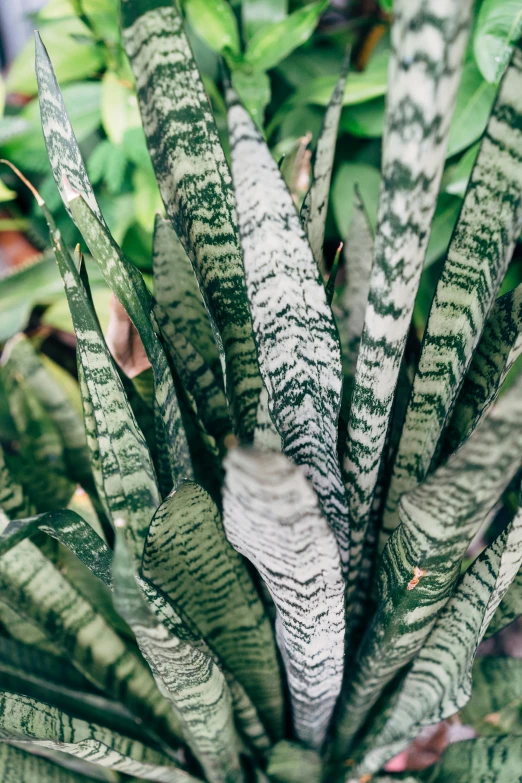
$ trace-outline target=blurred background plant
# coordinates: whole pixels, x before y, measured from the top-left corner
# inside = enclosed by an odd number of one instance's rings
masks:
[[[224,59],[238,93],[265,135],[297,201],[302,199],[307,187],[310,156],[347,46],[352,50],[352,67],[347,83],[327,226],[326,258],[332,260],[340,239],[345,239],[350,224],[354,187],[357,183],[371,222],[375,225],[387,74],[392,0],[230,0],[181,0],[193,47],[225,143],[225,117],[221,90],[220,61]],[[151,241],[154,216],[162,207],[142,131],[133,79],[120,39],[117,0],[49,0],[38,12],[24,14],[23,4],[1,3],[5,78],[1,85],[0,156],[13,162],[38,186],[69,246],[79,239],[68,221],[47,162],[37,105],[32,28],[39,28],[54,63],[65,101],[105,218],[127,256],[146,274],[150,269]],[[422,333],[436,279],[461,203],[511,41],[522,33],[521,0],[479,0],[450,135],[447,162],[414,319],[417,332]],[[10,274],[0,285],[0,342],[28,325],[69,332],[70,322],[55,262],[45,256],[45,227],[39,213],[8,169],[3,169],[0,192],[0,275]],[[108,313],[109,294],[101,280],[94,275],[93,290],[103,322]],[[29,37],[12,62],[8,62],[19,36],[13,36],[8,6]],[[507,287],[521,280],[520,256],[516,252]],[[11,272],[11,267],[29,260],[38,262],[38,270]]]

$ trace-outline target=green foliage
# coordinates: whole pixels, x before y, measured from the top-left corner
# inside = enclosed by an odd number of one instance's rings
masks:
[[[69,36],[103,63],[92,66],[102,78],[77,82],[77,71],[62,91],[41,37],[36,38],[37,95],[15,119],[24,123],[3,145],[31,173],[43,176],[41,194],[33,189],[57,266],[47,257],[6,279],[1,290],[0,442],[0,777],[8,783],[150,780],[166,783],[358,783],[369,781],[513,783],[520,771],[522,685],[519,659],[476,656],[480,643],[521,617],[522,513],[520,486],[522,458],[522,300],[517,243],[522,227],[522,54],[516,9],[484,0],[473,23],[472,3],[396,0],[391,46],[386,34],[361,74],[308,42],[327,3],[289,4],[279,1],[123,0],[121,39],[112,0],[53,0],[41,15],[52,31],[65,22],[83,26],[88,42]],[[476,730],[477,738],[449,746],[435,765],[411,775],[385,775],[385,766],[428,726],[457,715]],[[74,330],[77,366],[65,370],[49,359],[41,330],[7,339],[24,326],[34,302],[68,309],[66,326]],[[152,230],[148,280],[128,258],[129,236]],[[216,64],[215,53],[226,60],[223,96],[207,70],[202,77],[196,61]],[[310,188],[305,184],[309,120],[317,122]],[[327,275],[330,241],[346,239]],[[419,318],[419,306],[436,292],[426,325]],[[168,219],[152,214],[160,192]],[[477,558],[468,549],[481,531],[484,539]],[[43,142],[32,127],[39,106]],[[217,118],[211,113],[204,86],[212,94]]]

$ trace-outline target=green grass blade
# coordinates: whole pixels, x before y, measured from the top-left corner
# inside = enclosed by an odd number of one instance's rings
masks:
[[[472,173],[459,220],[449,248],[442,275],[438,283],[425,333],[421,355],[396,459],[384,516],[384,528],[386,535],[398,523],[397,506],[399,497],[422,480],[430,468],[457,395],[506,271],[522,228],[522,129],[522,48],[518,45],[503,80]]]
[[[226,540],[218,510],[209,495],[194,482],[185,482],[165,500],[156,513],[150,527],[143,557],[143,575],[189,617],[203,639],[207,639],[224,665],[243,686],[257,707],[274,737],[281,737],[283,732],[284,709],[281,679],[271,625],[243,561]]]
[[[271,153],[245,109],[238,103],[235,94],[230,90],[228,116],[231,140],[232,172],[238,200],[238,212],[247,286],[259,356],[260,368],[268,394],[270,415],[282,439],[283,451],[298,464],[305,466],[306,473],[318,495],[323,512],[336,534],[345,568],[349,557],[349,542],[346,499],[337,453],[337,426],[342,390],[342,369],[338,335],[319,272],[293,202]]]
[[[402,498],[400,508],[402,523],[394,532],[383,554],[378,572],[379,602],[375,616],[366,633],[357,657],[355,674],[347,690],[339,716],[337,746],[338,753],[344,754],[385,686],[416,655],[431,631],[440,612],[451,596],[458,577],[461,561],[471,540],[520,467],[522,456],[520,429],[522,422],[522,382],[519,381],[497,404],[490,416],[456,454],[413,491]],[[416,567],[426,572],[411,590]]]
[[[320,270],[324,271],[323,247],[333,165],[339,124],[343,103],[346,82],[350,61],[349,53],[346,53],[339,78],[332,95],[324,117],[323,125],[317,142],[313,164],[313,182],[305,198],[301,212],[301,217],[303,221],[314,257]]]
[[[342,682],[344,650],[344,585],[339,554],[334,535],[319,511],[317,498],[300,469],[280,454],[233,449],[225,462],[227,471],[224,498],[224,523],[227,536],[232,545],[253,563],[266,585],[277,607],[277,639],[287,671],[295,731],[298,738],[308,746],[319,749],[323,743]]]
[[[253,435],[257,404],[261,386],[246,294],[235,211],[235,201],[230,175],[204,88],[183,29],[182,19],[176,5],[169,0],[124,0],[122,4],[123,41],[135,74],[144,128],[152,160],[167,213],[191,260],[199,285],[221,337],[226,363],[227,391],[238,435],[247,442]]]
[[[200,762],[209,783],[230,783],[243,781],[237,749],[238,741],[233,721],[231,696],[223,674],[213,660],[199,650],[171,634],[154,613],[145,600],[134,575],[132,563],[122,536],[117,535],[115,554],[113,564],[114,598],[116,608],[135,633],[138,644],[152,671],[165,697],[170,700],[181,720],[185,739]]]
[[[450,118],[456,95],[469,25],[471,2],[467,0],[442,6],[437,0],[400,0],[395,4],[383,153],[381,189],[368,306],[360,345],[349,420],[344,466],[350,511],[352,562],[349,578],[349,594],[357,581],[366,533],[390,421],[396,386],[429,237],[429,233],[445,159]]]

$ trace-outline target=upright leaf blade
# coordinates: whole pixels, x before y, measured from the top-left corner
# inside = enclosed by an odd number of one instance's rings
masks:
[[[378,478],[400,366],[427,247],[429,233],[444,163],[451,114],[456,95],[470,16],[471,1],[441,4],[436,0],[399,0],[394,5],[395,18],[392,33],[392,55],[389,68],[389,82],[379,210],[368,306],[360,346],[349,420],[347,446],[344,463],[350,511],[352,559],[349,596],[355,589],[372,502]]]
[[[235,202],[230,175],[206,95],[185,35],[177,6],[169,0],[125,0],[122,4],[123,37],[126,50],[135,74],[143,123],[154,167],[167,213],[190,258],[201,289],[221,337],[226,361],[227,389],[237,431],[242,439],[251,441],[255,424],[256,409],[261,386],[243,277],[243,269],[235,213]]]
[[[283,451],[298,464],[305,466],[307,475],[317,493],[324,513],[336,535],[345,568],[349,557],[347,506],[337,454],[337,424],[341,400],[342,370],[337,331],[318,270],[291,197],[269,150],[245,109],[238,103],[233,92],[229,91],[229,118],[233,177],[238,199],[238,215],[245,267],[246,281],[258,349],[260,368],[268,394],[270,416],[282,438]]]
[[[503,80],[471,177],[460,216],[437,287],[424,337],[422,350],[398,450],[386,505],[384,528],[386,535],[398,523],[397,504],[399,497],[424,478],[436,456],[438,446],[464,377],[505,273],[522,228],[522,171],[519,163],[522,152],[522,47],[518,46]]]
[[[281,454],[236,450],[230,452],[226,462],[227,474],[224,498],[224,523],[227,536],[234,547],[255,565],[270,592],[277,609],[277,637],[287,672],[292,704],[295,730],[299,740],[318,750],[323,743],[342,682],[344,650],[344,586],[339,555],[334,535],[319,511],[317,499],[299,467],[293,465]]]

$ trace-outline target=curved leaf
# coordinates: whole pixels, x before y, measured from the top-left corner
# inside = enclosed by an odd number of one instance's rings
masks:
[[[485,79],[490,82],[498,82],[510,58],[513,45],[522,33],[522,9],[518,0],[484,0],[480,7],[473,38],[473,50],[476,61]]]
[[[0,778],[3,783],[44,783],[91,783],[93,779],[66,769],[45,759],[11,746],[5,742],[0,742]]]
[[[204,89],[185,34],[177,6],[169,0],[124,0],[122,4],[123,40],[135,75],[143,123],[153,163],[167,213],[190,258],[202,292],[221,337],[226,361],[227,391],[237,431],[242,439],[251,440],[255,423],[256,409],[261,386],[244,283],[242,262],[235,216],[235,201],[229,171]]]
[[[424,336],[422,350],[397,454],[387,500],[383,526],[385,535],[398,524],[397,504],[400,497],[425,477],[435,457],[439,443],[458,393],[507,268],[522,227],[522,171],[519,162],[522,152],[522,48],[516,48],[510,65],[503,80],[471,177],[460,216],[437,287]]]
[[[232,545],[255,565],[267,587],[277,608],[277,639],[287,671],[296,734],[302,742],[318,750],[322,745],[342,683],[344,652],[344,586],[339,555],[334,536],[320,512],[316,496],[300,469],[280,454],[233,449],[226,459],[226,480],[224,496],[224,523],[227,536]]]
[[[344,567],[348,562],[349,550],[346,501],[337,454],[337,423],[341,399],[342,371],[337,332],[318,269],[295,208],[275,161],[248,114],[230,89],[228,94],[233,178],[238,199],[238,216],[244,256],[246,282],[253,320],[261,373],[268,393],[270,415],[282,439],[283,451],[297,463],[305,466],[307,475],[318,495],[322,509],[337,538]]]

